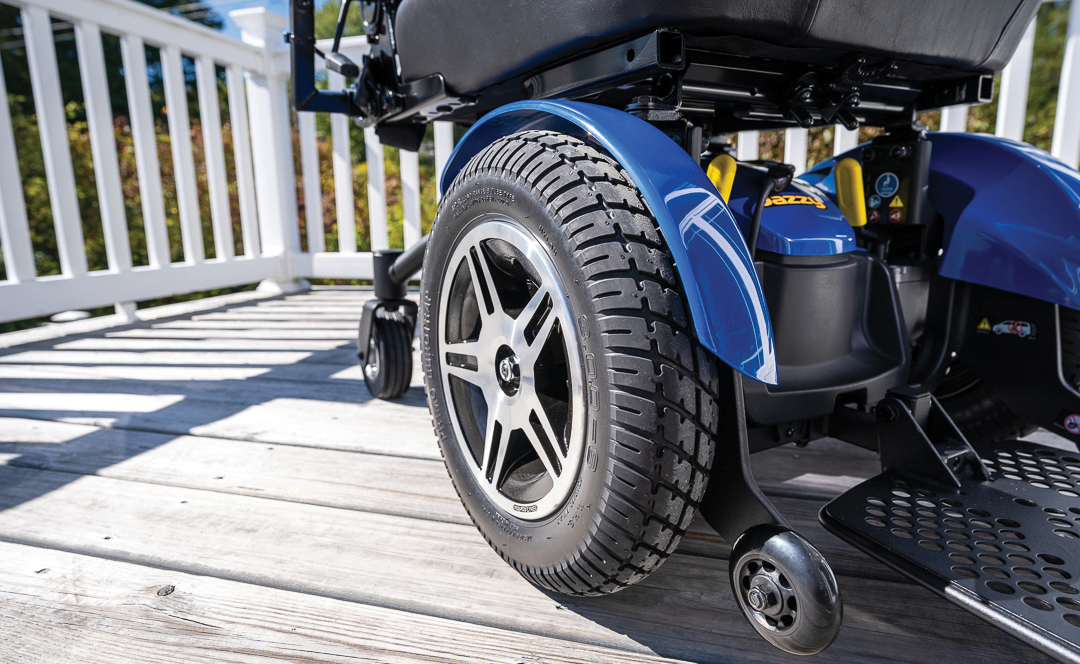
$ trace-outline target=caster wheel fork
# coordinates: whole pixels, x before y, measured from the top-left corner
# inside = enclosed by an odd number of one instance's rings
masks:
[[[789,529],[773,525],[760,525],[750,529],[735,542],[730,560],[729,574],[733,592],[741,608],[754,628],[773,645],[791,654],[806,655],[819,653],[833,643],[842,622],[842,603],[835,577],[823,556],[805,539]]]

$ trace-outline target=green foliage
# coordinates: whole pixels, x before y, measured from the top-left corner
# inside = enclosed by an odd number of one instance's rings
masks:
[[[327,39],[333,37],[336,26],[342,0],[328,0],[315,13],[315,30],[317,39]],[[343,36],[350,36],[363,34],[359,3],[354,1],[350,7]]]

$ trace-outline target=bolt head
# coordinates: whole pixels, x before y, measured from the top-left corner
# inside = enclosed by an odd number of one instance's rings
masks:
[[[750,607],[756,611],[763,611],[768,605],[768,599],[765,593],[762,589],[755,587],[748,592],[747,600]]]

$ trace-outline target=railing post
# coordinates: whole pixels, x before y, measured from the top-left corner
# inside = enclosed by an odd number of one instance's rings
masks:
[[[736,158],[741,161],[747,161],[759,159],[759,140],[760,136],[759,131],[753,130],[743,131],[738,133],[738,141],[736,147]]]
[[[69,278],[87,273],[87,261],[68,135],[68,130],[60,84],[53,31],[48,11],[38,6],[26,6],[22,11],[27,55],[40,134],[41,145],[62,273]]]
[[[443,184],[442,180],[443,172],[454,149],[454,126],[452,122],[436,121],[434,125],[434,144],[436,179],[436,200],[441,201]]]
[[[968,111],[966,105],[957,105],[948,107],[942,108],[941,113],[940,125],[939,129],[943,132],[954,132],[959,133],[966,132]]]
[[[357,244],[355,220],[355,206],[353,184],[353,172],[351,156],[350,118],[342,114],[333,114],[331,118],[332,148],[336,219],[337,223],[338,251],[342,253],[357,253]],[[329,89],[339,90],[345,88],[345,79],[340,74],[328,72]]]
[[[1037,14],[1028,26],[1012,58],[1001,73],[995,135],[1016,140],[1022,140],[1025,126],[1027,102],[1036,26]]]
[[[1080,109],[1080,0],[1072,0],[1057,104],[1051,153],[1072,168],[1076,168],[1080,162],[1080,122],[1077,122],[1077,114]]]
[[[399,153],[400,173],[402,190],[403,212],[403,241],[405,250],[410,248],[420,240],[422,231],[421,214],[419,166],[418,153],[401,149]]]
[[[368,180],[367,184],[370,238],[370,245],[372,250],[378,250],[389,249],[389,245],[387,225],[386,192],[384,161],[384,152],[378,137],[373,126],[364,129],[366,158],[368,167]]]
[[[807,160],[807,152],[808,130],[804,128],[790,128],[785,130],[784,145],[784,163],[794,164],[796,176],[802,173],[808,168]]]
[[[2,64],[0,64],[0,249],[2,249],[7,280],[13,284],[32,281],[36,276],[31,239],[12,125]]]
[[[858,130],[849,130],[840,125],[834,125],[834,138],[833,155],[839,155],[852,149],[859,145]]]
[[[292,258],[300,252],[298,215],[291,133],[291,122],[287,75],[274,70],[272,59],[274,53],[286,48],[280,35],[288,26],[288,20],[263,8],[234,10],[228,14],[241,29],[241,37],[244,42],[263,49],[266,55],[263,73],[246,72],[246,83],[253,163],[262,255],[281,256],[281,266],[278,279],[260,284],[260,289],[291,292],[308,287],[306,280],[294,278]]]

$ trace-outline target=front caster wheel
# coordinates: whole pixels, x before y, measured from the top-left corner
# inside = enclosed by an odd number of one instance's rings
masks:
[[[809,655],[820,652],[830,645],[835,638],[842,622],[842,604],[838,587],[831,569],[820,553],[806,540],[791,530],[777,526],[762,525],[752,528],[739,537],[733,548],[730,560],[729,573],[734,595],[753,627],[774,646],[792,654]]]
[[[379,309],[372,320],[372,328],[367,350],[362,365],[365,383],[373,397],[380,399],[392,399],[402,396],[409,387],[412,371],[412,347],[413,325],[401,311],[394,312]]]

